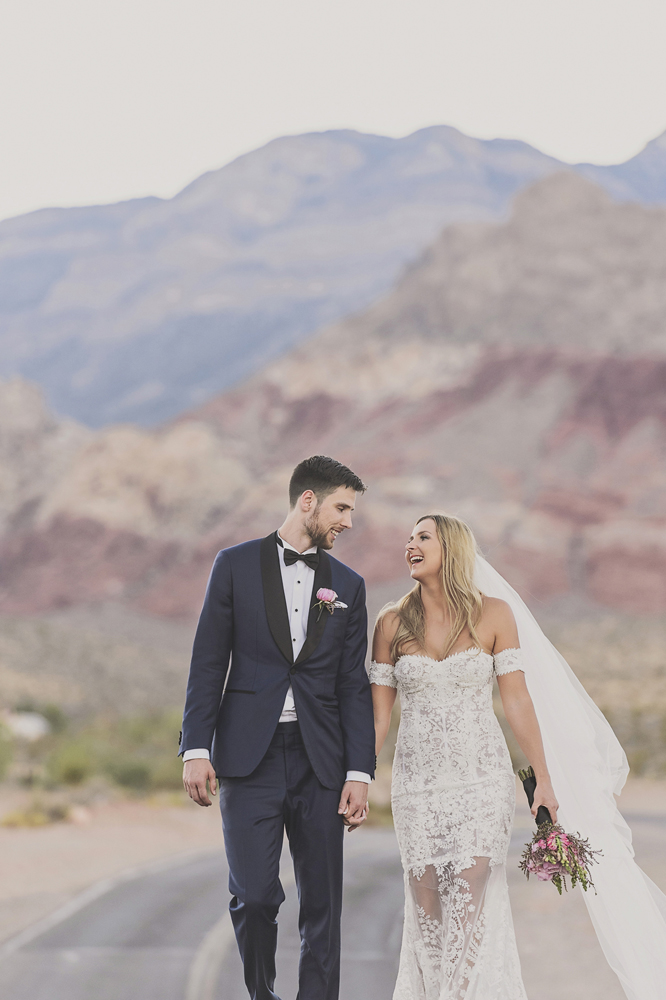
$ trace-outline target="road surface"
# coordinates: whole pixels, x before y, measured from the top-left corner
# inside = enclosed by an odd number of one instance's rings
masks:
[[[87,895],[66,912],[0,947],[0,996],[5,1000],[246,1000],[241,967],[227,912],[226,866],[221,851],[159,864]],[[515,866],[526,836],[524,828],[514,833],[509,863],[509,876],[513,910],[527,991],[533,1000],[623,1000],[624,995],[601,955],[579,892],[560,899],[552,886],[526,882]],[[402,917],[402,875],[394,836],[391,830],[366,829],[347,837],[341,1000],[390,1000],[398,962]],[[295,1000],[298,955],[297,902],[287,853],[283,867],[286,896],[280,915],[277,989],[284,1000]],[[665,851],[666,821],[663,817],[630,817],[639,862],[663,888],[666,884]]]

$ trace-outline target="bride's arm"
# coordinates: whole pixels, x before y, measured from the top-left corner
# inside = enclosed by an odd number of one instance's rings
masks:
[[[396,699],[397,687],[373,682],[373,671],[371,667],[370,678],[375,722],[376,742],[375,753],[378,755],[384,743],[389,730],[392,711]],[[390,650],[391,641],[397,625],[397,618],[394,624],[390,619],[394,617],[389,614],[382,618],[376,625],[373,638],[372,653],[373,664],[392,666],[392,660]]]
[[[521,749],[534,770],[537,783],[532,810],[534,817],[541,804],[547,808],[554,823],[557,822],[558,803],[555,796],[546,763],[540,729],[522,671],[514,671],[498,677],[498,684],[505,715]]]
[[[557,812],[559,805],[555,796],[546,762],[540,728],[522,670],[514,670],[497,677],[498,685],[505,715],[520,747],[534,771],[537,783],[532,810],[534,817],[541,804],[547,808],[554,823],[557,822]],[[494,611],[496,619],[494,654],[519,647],[518,633],[512,611],[504,602],[497,601],[498,607]]]

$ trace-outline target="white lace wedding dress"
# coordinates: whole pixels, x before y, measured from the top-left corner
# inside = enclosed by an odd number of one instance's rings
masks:
[[[492,706],[493,676],[523,669],[520,649],[507,649],[493,656],[474,647],[438,661],[423,655],[401,655],[394,665],[373,662],[368,673],[373,684],[397,687],[401,702],[401,718],[393,767],[392,808],[405,876],[406,907],[400,964],[393,1000],[526,1000],[511,916],[505,868],[515,806],[515,781],[507,746]]]

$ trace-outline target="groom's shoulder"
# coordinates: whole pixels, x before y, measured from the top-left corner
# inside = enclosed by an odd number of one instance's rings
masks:
[[[327,553],[328,557],[331,562],[332,573],[342,579],[347,583],[357,588],[365,583],[363,577],[344,563],[337,559],[329,553]]]
[[[227,562],[233,565],[239,562],[246,562],[247,558],[255,554],[259,554],[261,546],[264,539],[257,538],[220,549],[215,558],[215,563]]]

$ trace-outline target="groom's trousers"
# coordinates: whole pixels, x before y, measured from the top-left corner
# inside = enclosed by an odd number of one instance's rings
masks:
[[[301,938],[298,1000],[337,1000],[339,991],[340,941],[344,826],[337,812],[341,791],[325,788],[318,780],[308,760],[297,722],[280,723],[264,758],[252,774],[242,778],[220,778],[220,799],[226,852],[229,866],[230,911],[244,968],[245,982],[252,1000],[280,1000],[274,991],[278,910],[285,897],[279,877],[279,865],[285,829],[293,861],[300,906],[299,926]]]

